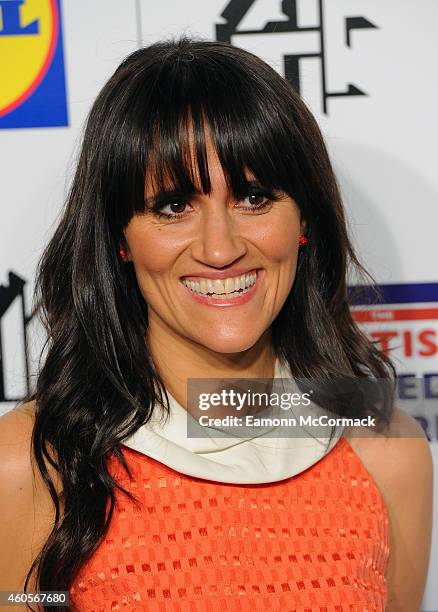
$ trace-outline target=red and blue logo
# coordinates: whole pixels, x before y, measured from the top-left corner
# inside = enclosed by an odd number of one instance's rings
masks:
[[[424,283],[384,284],[379,286],[382,299],[376,304],[372,288],[365,286],[349,287],[349,294],[352,313],[354,319],[378,345],[383,352],[390,355],[395,365],[397,373],[397,405],[415,417],[423,427],[429,439],[438,440],[438,283]]]
[[[0,129],[67,126],[68,120],[63,49],[60,0],[0,0]]]

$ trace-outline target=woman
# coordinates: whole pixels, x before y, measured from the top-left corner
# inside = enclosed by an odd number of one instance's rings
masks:
[[[361,332],[350,316],[346,288],[347,265],[365,274],[350,244],[336,181],[317,123],[292,87],[261,59],[232,45],[181,38],[140,49],[127,58],[103,88],[88,117],[81,155],[65,212],[39,264],[37,285],[49,341],[34,395],[1,419],[2,511],[2,589],[28,590],[70,591],[70,609],[87,610],[246,610],[253,609],[418,611],[426,581],[431,529],[432,470],[429,446],[416,421],[392,406],[391,390],[371,409],[384,431],[369,437],[333,433],[323,450],[316,437],[273,439],[268,445],[265,436],[192,438],[183,429],[193,415],[187,398],[188,379],[308,379],[329,382],[339,378],[393,380],[392,363]],[[362,417],[371,412],[362,400],[346,405],[335,401],[335,414]],[[31,456],[39,466],[32,479]],[[5,483],[13,468],[13,488]]]

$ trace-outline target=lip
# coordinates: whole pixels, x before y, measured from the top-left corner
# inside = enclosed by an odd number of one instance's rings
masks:
[[[227,299],[223,298],[213,298],[209,296],[198,294],[192,291],[181,282],[181,287],[188,292],[191,298],[201,304],[212,306],[224,307],[239,306],[247,303],[254,297],[263,278],[264,274],[264,269],[255,269],[253,268],[248,271],[256,271],[257,275],[256,281],[246,293],[236,297]],[[211,276],[206,278],[212,278]]]
[[[250,272],[257,272],[261,270],[254,267],[248,267],[246,268],[236,268],[225,270],[219,271],[199,272],[192,274],[182,276],[181,279],[192,280],[196,280],[196,278],[209,278],[213,280],[220,280],[234,277],[249,273]]]

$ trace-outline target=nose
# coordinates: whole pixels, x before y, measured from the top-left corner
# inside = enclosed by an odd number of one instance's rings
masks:
[[[241,257],[246,253],[247,249],[244,238],[240,235],[236,221],[225,203],[217,201],[213,202],[210,201],[203,206],[202,212],[197,230],[197,234],[192,246],[191,251],[193,258],[204,264],[219,268],[224,267],[232,263]]]

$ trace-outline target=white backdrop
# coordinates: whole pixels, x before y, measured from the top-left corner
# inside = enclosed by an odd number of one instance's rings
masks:
[[[436,76],[438,4],[435,0],[265,0],[159,0],[123,0],[63,0],[61,10],[68,125],[39,127],[8,126],[0,115],[1,229],[0,252],[0,311],[3,390],[0,412],[10,409],[26,389],[22,302],[12,273],[24,281],[24,312],[29,316],[36,261],[53,230],[74,168],[84,119],[98,91],[124,56],[143,44],[183,32],[213,39],[222,36],[216,25],[228,26],[232,43],[257,53],[285,76],[285,54],[291,67],[294,61],[290,56],[311,55],[298,61],[301,92],[316,116],[326,138],[341,187],[352,233],[360,255],[379,283],[391,286],[385,310],[380,309],[376,315],[361,309],[361,319],[371,332],[392,330],[399,370],[423,380],[426,373],[438,373],[438,225],[436,160],[438,89]],[[438,574],[438,519],[436,515],[432,557],[423,610],[438,611],[438,586],[431,577]],[[27,325],[28,353],[31,371],[35,371],[41,333],[32,322]],[[438,463],[437,420],[425,412],[419,415],[428,429],[436,467]],[[53,0],[25,0],[24,25]],[[4,49],[8,42],[0,30],[0,85],[9,60]],[[349,86],[368,95],[337,95],[349,92]],[[241,18],[233,29],[229,21],[241,10]]]

